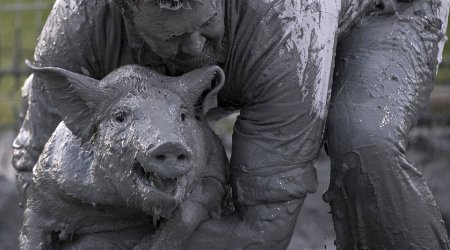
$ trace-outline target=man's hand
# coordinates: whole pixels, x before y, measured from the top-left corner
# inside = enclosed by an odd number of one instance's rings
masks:
[[[34,157],[30,154],[22,147],[17,142],[20,138],[20,133],[14,142],[13,147],[13,154],[12,163],[13,167],[17,170],[16,178],[16,182],[18,189],[20,200],[20,206],[23,207],[26,203],[26,190],[28,187],[32,178],[32,169],[36,162],[36,157]]]
[[[205,222],[198,227],[186,246],[186,249],[287,249],[304,199],[299,199],[281,203],[271,203],[253,206],[242,207],[238,213],[218,219],[210,220]]]
[[[23,208],[25,207],[26,201],[26,191],[30,184],[32,177],[32,171],[21,171],[16,174],[16,182],[19,194],[20,201],[19,206]]]

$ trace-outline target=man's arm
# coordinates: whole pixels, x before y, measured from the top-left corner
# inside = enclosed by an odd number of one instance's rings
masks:
[[[40,35],[34,56],[34,63],[41,66],[55,66],[94,77],[102,77],[105,66],[94,52],[103,53],[103,51],[94,49],[94,46],[107,50],[104,40],[121,41],[116,37],[100,37],[99,33],[103,28],[104,24],[100,22],[91,22],[98,17],[115,11],[108,11],[106,2],[100,1],[91,1],[57,0]],[[33,168],[44,146],[61,119],[47,95],[44,82],[38,77],[31,75],[27,80],[26,89],[27,107],[19,133],[13,144],[13,165],[18,172],[17,179],[19,189],[23,195],[31,177]],[[117,49],[109,54],[109,60],[113,65]],[[120,32],[120,28],[116,28],[117,32]]]
[[[17,185],[22,198],[25,198],[24,194],[32,175],[32,170],[46,142],[60,120],[60,119],[54,107],[48,102],[48,98],[42,84],[30,74],[25,86],[27,102],[27,106],[21,128],[13,143],[13,157],[12,161],[13,165],[17,171]]]
[[[240,38],[239,48],[234,48],[232,68],[227,70],[228,81],[236,85],[226,86],[222,93],[225,97],[234,95],[234,90],[239,89],[240,101],[242,108],[234,129],[231,168],[233,189],[238,208],[236,213],[220,220],[204,222],[191,239],[190,248],[207,249],[211,247],[215,249],[285,249],[288,245],[304,199],[307,193],[314,192],[317,186],[316,173],[313,164],[319,151],[326,118],[339,13],[341,5],[339,1],[317,0],[307,1],[271,1],[272,7],[264,16],[250,38],[246,39],[249,33],[244,22],[251,22],[254,16],[242,17],[238,26],[243,28],[242,33],[239,28],[233,35]],[[261,6],[248,0],[247,9]]]
[[[13,144],[13,165],[16,169],[18,173],[17,180],[18,187],[21,194],[25,192],[32,174],[32,170],[45,144],[57,125],[61,120],[52,104],[49,101],[43,82],[37,77],[30,75],[26,83],[27,95],[27,109],[18,135]],[[72,66],[67,59],[73,58],[73,53],[70,47],[70,42],[67,38],[71,36],[67,31],[62,19],[63,11],[63,1],[57,1],[54,8],[49,16],[39,39],[35,52],[34,60],[39,64],[46,65],[60,65],[64,67]]]
[[[276,203],[270,203],[259,205],[242,207],[240,212],[220,219],[209,220],[199,226],[186,247],[186,249],[285,249],[289,244],[304,199],[297,199],[286,202]]]

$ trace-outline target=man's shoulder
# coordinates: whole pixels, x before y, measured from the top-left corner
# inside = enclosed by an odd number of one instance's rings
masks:
[[[252,12],[253,15],[257,15],[261,17],[265,16],[271,9],[278,5],[283,1],[280,0],[233,0],[229,1],[231,9],[235,11],[238,11],[240,15],[245,15],[249,13],[247,12]]]
[[[112,0],[59,0],[55,1],[55,6],[64,6],[68,11],[72,12],[76,12],[83,8],[90,7],[94,8],[98,7],[113,6],[117,6],[117,5],[116,1]]]
[[[228,0],[227,13],[231,32],[242,31],[244,36],[250,38],[248,32],[254,35],[267,35],[264,30],[267,30],[263,27],[272,27],[278,26],[280,20],[279,17],[280,11],[279,9],[282,4],[283,0]]]
[[[97,78],[102,76],[109,72],[111,68],[115,68],[120,58],[122,50],[118,49],[123,47],[124,38],[123,19],[121,10],[117,5],[114,0],[57,0],[50,14],[44,27],[35,50],[35,61],[39,62],[44,65],[50,65],[64,68],[75,72],[93,76]],[[111,60],[111,58],[119,58],[118,60]],[[51,44],[54,46],[47,46]]]
[[[51,13],[47,22],[54,22],[59,23],[75,35],[79,31],[85,33],[91,29],[90,27],[101,26],[107,24],[106,20],[113,16],[120,16],[120,9],[117,5],[114,0],[57,0],[54,5]]]
[[[64,18],[76,18],[80,21],[85,20],[85,21],[94,19],[100,16],[108,14],[110,9],[115,9],[120,10],[114,0],[57,0],[54,5],[52,12],[58,12],[62,14],[65,14]],[[89,24],[90,23],[84,22],[79,23]]]

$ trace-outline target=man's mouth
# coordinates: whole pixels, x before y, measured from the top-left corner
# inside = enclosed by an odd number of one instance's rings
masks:
[[[180,55],[175,58],[163,58],[164,63],[169,70],[169,73],[174,74],[179,74],[186,73],[192,70],[204,67],[209,66],[220,64],[224,58],[224,52],[219,48],[216,52],[211,46],[207,46],[204,51],[200,56],[195,57],[188,55]]]
[[[182,181],[183,177],[179,178],[173,177],[175,178],[167,178],[160,176],[153,172],[150,172],[144,169],[140,162],[136,158],[133,163],[133,169],[141,181],[141,182],[150,187],[158,191],[163,192],[172,196],[177,196]]]
[[[174,70],[178,72],[186,73],[195,69],[196,69],[217,64],[218,62],[213,61],[210,57],[202,57],[198,58],[191,58],[187,60],[178,58],[163,59],[164,63],[166,66],[170,71],[174,71]]]

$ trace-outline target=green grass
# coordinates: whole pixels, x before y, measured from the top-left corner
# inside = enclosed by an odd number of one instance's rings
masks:
[[[443,56],[443,64],[442,62],[440,69],[439,67],[438,75],[436,80],[437,84],[443,84],[450,85],[450,41],[447,41],[447,43],[444,49]],[[450,26],[447,31],[447,37],[450,37]]]
[[[48,10],[36,11],[8,12],[1,12],[0,25],[0,69],[4,70],[12,68],[15,65],[20,65],[21,68],[25,68],[24,59],[32,59],[34,48],[36,44],[36,40],[49,12],[49,8]],[[20,86],[26,78],[23,76],[9,76],[0,78],[0,128],[13,125],[19,109],[20,97]],[[0,6],[19,2],[28,3],[39,2],[35,0],[24,0],[20,1],[14,0],[1,0]],[[41,0],[40,2],[47,3],[53,3],[53,0]]]

